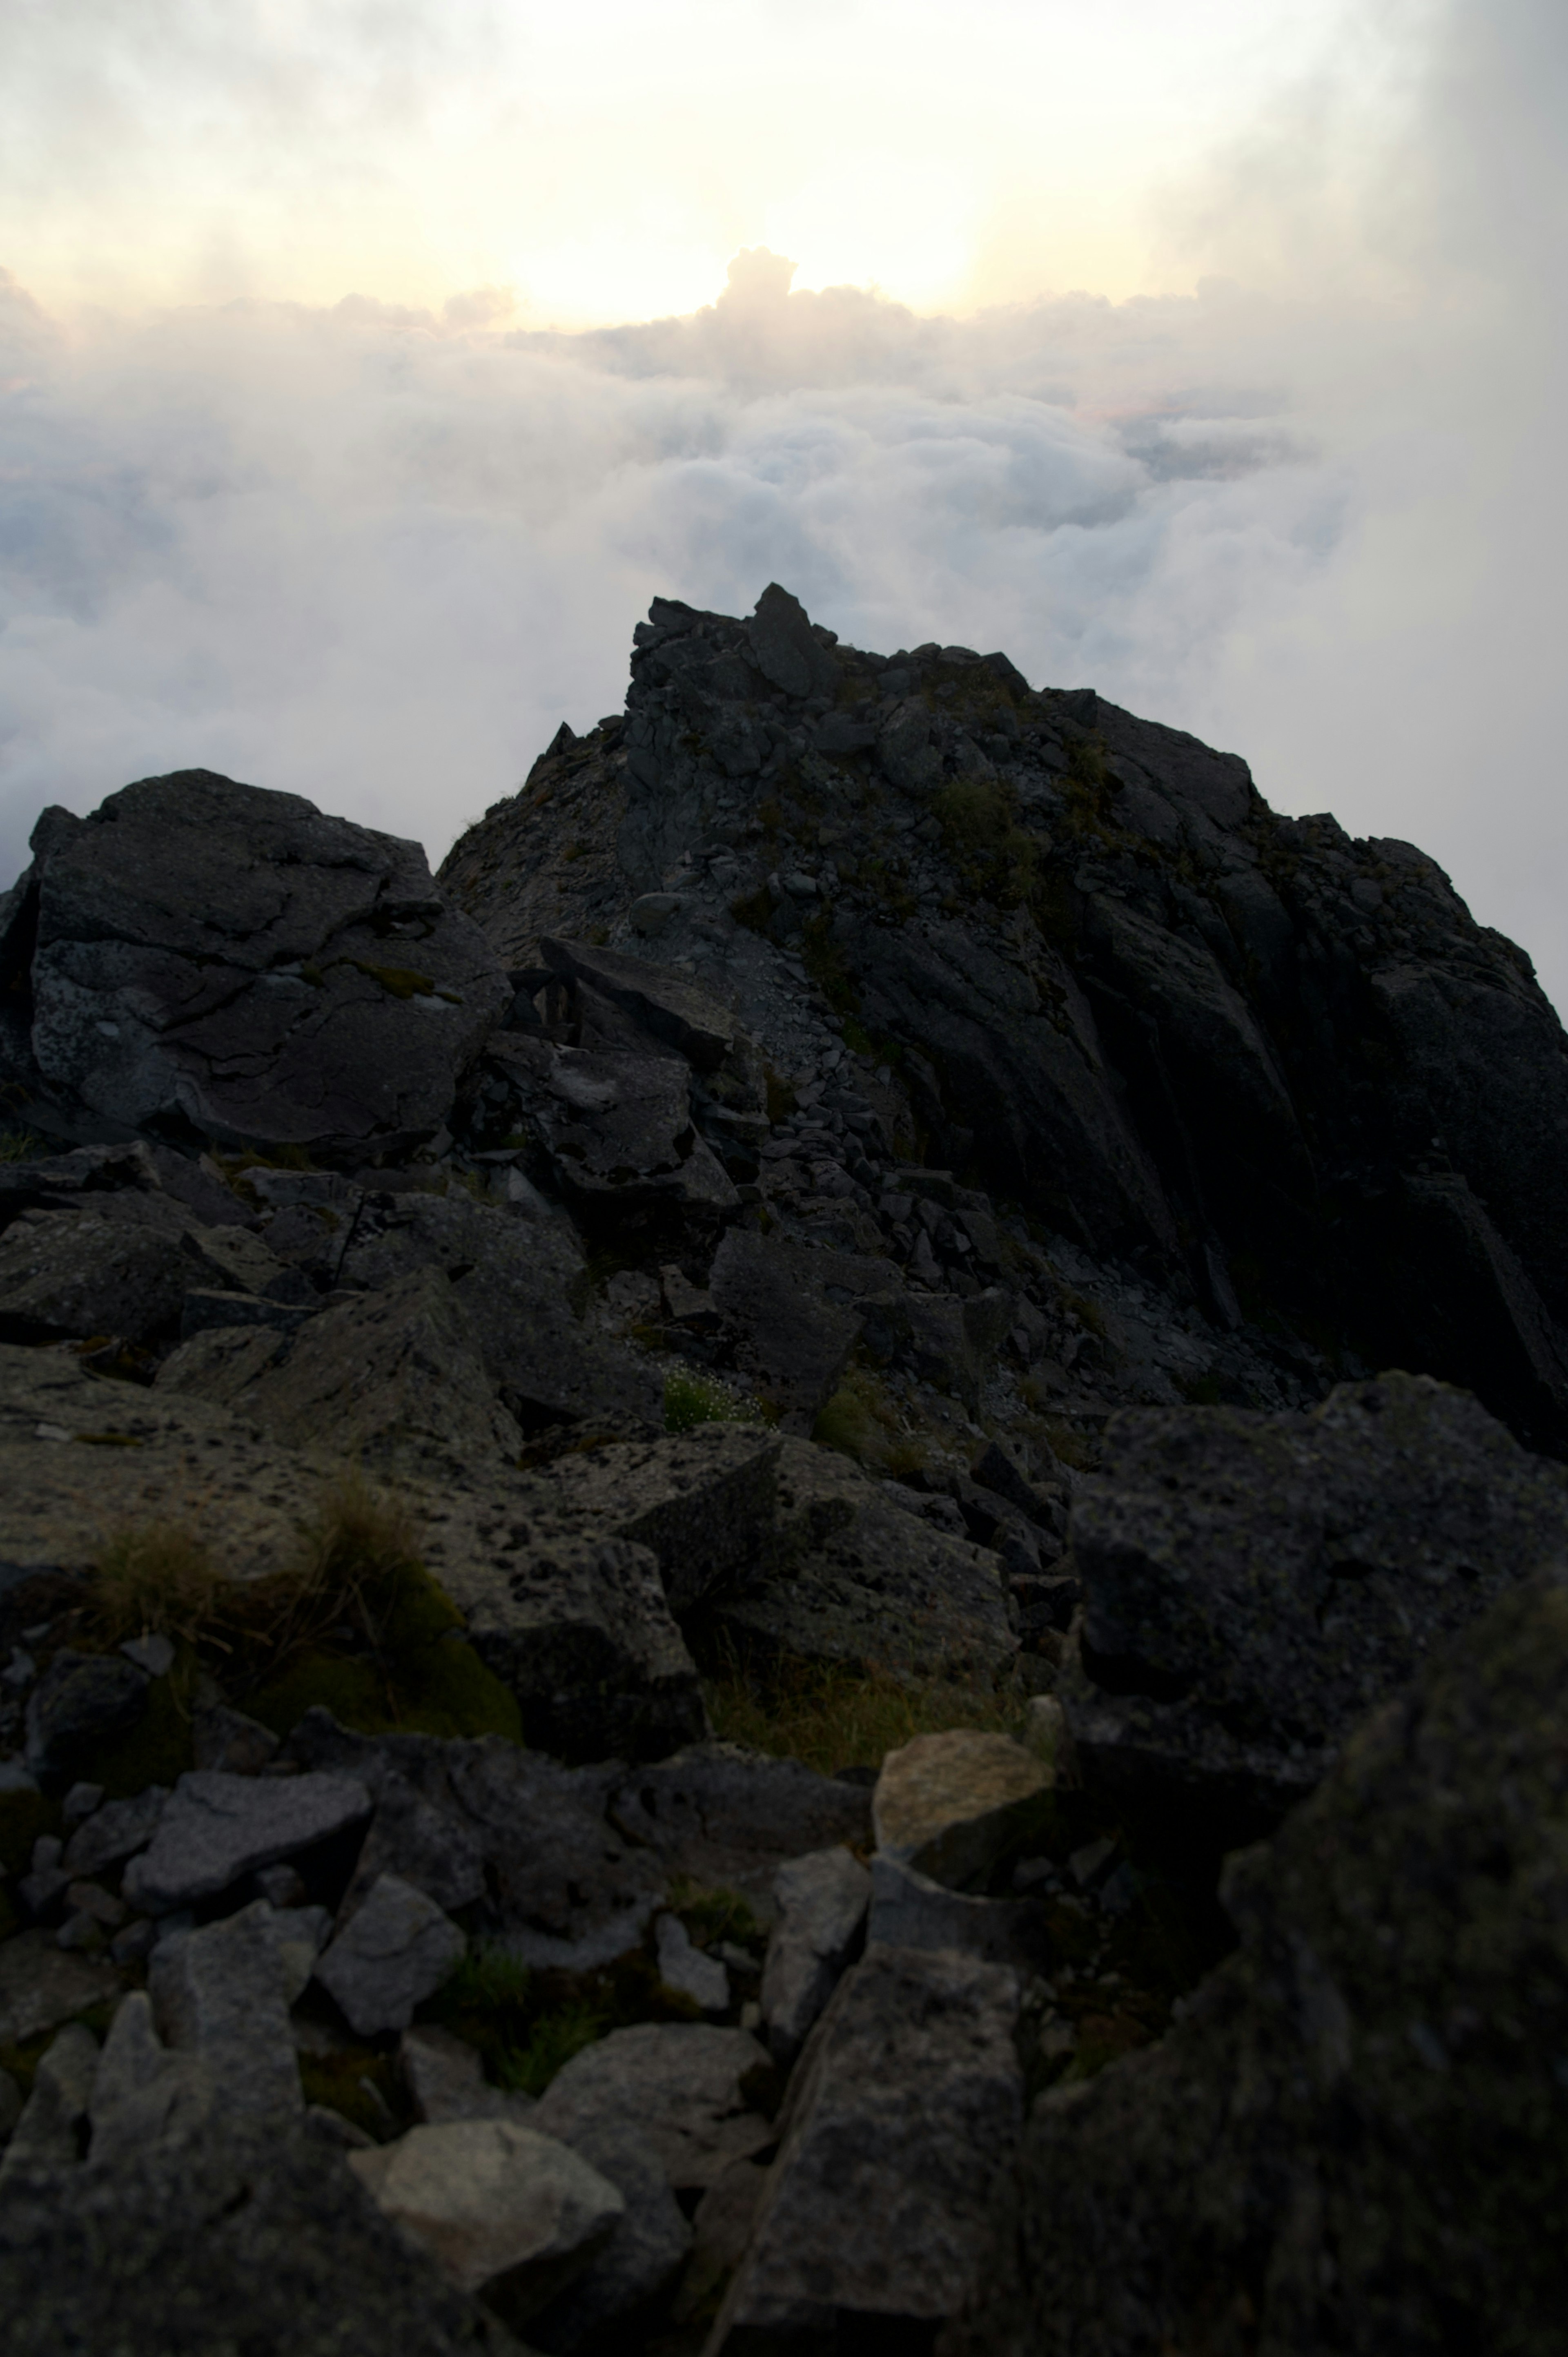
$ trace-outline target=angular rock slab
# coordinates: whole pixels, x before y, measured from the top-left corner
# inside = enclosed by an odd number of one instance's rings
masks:
[[[770,2050],[780,2068],[789,2070],[864,1941],[872,1886],[870,1872],[845,1848],[840,1846],[792,1860],[780,1869],[774,1886],[779,1915],[768,1941],[761,1987],[761,2011]]]
[[[349,2156],[349,2165],[387,2216],[434,2256],[460,2288],[484,2297],[503,2316],[518,2321],[546,2303],[586,2264],[623,2215],[625,2204],[618,2191],[567,2147],[529,2127],[501,2120],[474,2120],[414,2127],[394,2144]]]
[[[171,1124],[229,1142],[304,1145],[367,1156],[430,1136],[450,1110],[459,1078],[511,996],[505,974],[475,924],[446,906],[419,846],[318,813],[307,801],[196,770],[140,781],[108,798],[90,820],[68,823],[57,813],[37,843],[38,938],[31,966],[33,1051],[47,1079],[100,1114],[138,1128]]]
[[[677,2192],[708,2186],[734,2160],[746,2158],[775,2141],[775,2128],[748,2103],[747,2087],[771,2085],[769,2059],[756,2040],[741,2029],[694,2024],[640,2024],[614,2031],[573,2058],[553,2080],[532,2115],[541,2130],[567,2140],[606,2121],[635,2125],[649,2137]]]
[[[371,1815],[371,1795],[358,1780],[327,1772],[274,1779],[238,1776],[217,1770],[192,1770],[180,1777],[162,1814],[150,1846],[134,1861],[124,1884],[131,1903],[154,1914],[182,1908],[225,1891],[244,1874],[287,1858],[363,1823]]]
[[[392,1873],[380,1874],[354,1914],[315,1964],[315,1975],[338,2006],[352,2029],[362,2038],[408,2028],[416,2007],[435,1994],[454,1971],[467,1949],[466,1936],[433,1900]]]
[[[260,1900],[232,1917],[162,1941],[150,1958],[147,1992],[156,2029],[166,2048],[194,2057],[214,2085],[225,2114],[285,2124],[299,2115],[304,2104],[288,2014],[285,1965],[273,1910]]]
[[[879,1486],[843,1458],[805,1441],[787,1438],[781,1443],[779,1476],[779,1505],[772,1548],[761,1573],[712,1606],[713,1619],[744,1658],[875,1666],[928,1675],[995,1676],[1010,1666],[1016,1654],[996,1556],[965,1540],[945,1536],[886,1498]]]
[[[620,2193],[626,2209],[602,2248],[566,2290],[529,2320],[529,2341],[532,2347],[564,2357],[585,2344],[603,2342],[615,2327],[628,2328],[670,2285],[691,2248],[693,2236],[651,2140],[633,2125],[603,2121],[577,2128],[571,2140],[572,2149]]]
[[[622,1781],[609,1804],[613,1822],[633,1841],[657,1857],[666,1873],[704,1888],[734,1889],[746,1899],[761,1922],[769,1922],[776,1912],[775,1878],[784,1862],[833,1843],[865,1845],[870,1839],[870,1796],[865,1788],[815,1772],[798,1760],[755,1752],[736,1744],[714,1741],[695,1744]]]
[[[1230,1409],[1124,1411],[1110,1426],[1102,1469],[1074,1495],[1071,1544],[1086,1594],[1079,1660],[1069,1656],[1057,1691],[1080,1758],[1101,1779],[1203,1795],[1255,1832],[1316,1784],[1359,1716],[1408,1681],[1433,1642],[1474,1620],[1500,1591],[1541,1565],[1568,1560],[1568,1472],[1526,1453],[1470,1394],[1398,1372],[1337,1388],[1310,1417],[1273,1417]]]
[[[30,1773],[43,1781],[59,1782],[89,1760],[96,1746],[133,1728],[145,1713],[150,1681],[143,1671],[117,1654],[81,1654],[66,1647],[58,1653],[29,1695],[26,1717],[26,1760]]]
[[[317,1315],[249,1382],[227,1394],[226,1404],[285,1446],[328,1448],[375,1469],[436,1476],[453,1459],[476,1467],[514,1459],[521,1439],[515,1423],[496,1400],[469,1321],[442,1272],[427,1267],[381,1291],[338,1304]]]
[[[80,2156],[80,2133],[87,2118],[99,2067],[100,2051],[97,2040],[84,2024],[74,2022],[60,2029],[38,2061],[32,2090],[0,2158],[0,2194],[12,2188],[18,2179],[55,2167],[74,2165]]]
[[[52,1931],[35,1927],[0,1943],[0,2045],[23,2046],[73,2017],[90,2011],[116,1994],[122,1985],[117,1971],[104,1960],[59,1949]]]
[[[759,1555],[773,1524],[779,1442],[766,1427],[711,1425],[693,1432],[567,1457],[534,1475],[529,1488],[542,1517],[563,1527],[631,1542],[654,1551],[672,1611],[688,1612],[711,1590],[742,1573]]]
[[[504,1491],[464,1499],[469,1527],[458,1537],[434,1514],[424,1550],[430,1566],[467,1619],[468,1638],[484,1661],[518,1697],[529,1742],[572,1760],[661,1757],[708,1731],[698,1674],[669,1609],[652,1551],[618,1539],[541,1532],[526,1498],[513,1511]]]
[[[192,1284],[193,1267],[175,1239],[148,1229],[137,1229],[77,1211],[25,1211],[0,1238],[0,1334],[15,1343],[119,1335],[146,1345],[178,1333],[185,1294]]]
[[[585,1325],[573,1306],[573,1290],[582,1275],[582,1253],[564,1222],[527,1222],[455,1190],[444,1197],[422,1193],[368,1197],[362,1204],[339,1269],[342,1280],[381,1290],[424,1267],[437,1267],[446,1276],[502,1405],[526,1427],[559,1421],[607,1424],[614,1430],[660,1429],[662,1420],[662,1380],[648,1360]]]
[[[516,1086],[528,1119],[549,1154],[563,1194],[588,1218],[612,1212],[623,1218],[653,1215],[688,1219],[710,1229],[740,1204],[736,1188],[692,1121],[690,1069],[682,1059],[625,1049],[560,1049],[525,1037],[509,1035],[490,1044],[490,1061],[502,1062]]]
[[[996,1899],[954,1890],[880,1853],[871,1864],[872,1898],[866,1934],[867,1945],[960,1953],[1010,1968],[1021,1980],[1047,1970],[1056,1959],[1046,1906],[1034,1899]]]
[[[878,1851],[954,1890],[981,1886],[1003,1854],[1040,1828],[1049,1806],[1050,1773],[1045,1763],[1008,1737],[968,1728],[917,1737],[886,1756],[872,1803]]]
[[[786,2130],[754,2228],[750,2249],[730,2288],[708,2346],[714,2357],[789,2351],[814,2334],[849,2347],[857,2329],[930,2325],[955,2315],[977,2292],[990,2250],[994,2185],[1012,2159],[1022,2121],[1024,2087],[1012,2034],[1018,1997],[1013,1975],[969,1957],[886,1948],[872,1952],[843,1980],[792,2087]]]
[[[1245,2315],[1256,2346],[1296,2357],[1322,2351],[1553,2351],[1568,2308],[1568,2245],[1536,2228],[1568,2199],[1563,2074],[1545,2060],[1568,2052],[1568,1770],[1561,1700],[1568,1676],[1568,1593],[1529,1583],[1432,1653],[1413,1686],[1363,1721],[1320,1786],[1268,1843],[1232,1859],[1222,1890],[1241,1945],[1201,1986],[1163,2041],[1038,2103],[1028,2128],[992,2286],[952,2345],[955,2357],[1135,2357],[1153,2348],[1202,2346],[1215,2318]]]

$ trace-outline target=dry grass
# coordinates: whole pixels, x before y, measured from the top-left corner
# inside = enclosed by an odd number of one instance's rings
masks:
[[[258,1661],[276,1669],[346,1626],[374,1651],[384,1644],[401,1575],[418,1565],[418,1530],[399,1501],[373,1491],[359,1475],[349,1474],[331,1489],[302,1528],[295,1560],[274,1574],[254,1581],[232,1580],[220,1572],[206,1543],[180,1523],[160,1523],[121,1529],[98,1555],[87,1620],[91,1633],[107,1648],[148,1633],[163,1633],[177,1645]]]
[[[942,1681],[906,1681],[883,1669],[794,1664],[764,1678],[748,1674],[743,1664],[733,1661],[703,1685],[716,1736],[779,1756],[789,1757],[830,1776],[847,1768],[879,1768],[886,1753],[918,1735],[961,1727],[1012,1734],[1020,1732],[1026,1706],[1021,1698],[976,1684]]]
[[[873,1369],[853,1366],[816,1418],[811,1436],[814,1442],[846,1456],[876,1473],[895,1478],[922,1469],[931,1459],[930,1437],[908,1427],[909,1421]]]

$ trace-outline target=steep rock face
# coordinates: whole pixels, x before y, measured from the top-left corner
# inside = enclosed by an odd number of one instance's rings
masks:
[[[1026,2129],[1017,2213],[1019,2274],[994,2271],[984,2310],[943,2346],[947,2357],[1147,2357],[1173,2349],[1367,2352],[1549,2352],[1560,2346],[1568,2287],[1562,2239],[1541,2229],[1568,2197],[1563,2051],[1568,2027],[1566,1779],[1560,1699],[1568,1661],[1568,1594],[1552,1586],[1514,1591],[1360,1729],[1337,1769],[1270,1845],[1230,1860],[1223,1889],[1242,1942],[1158,2048],[1046,2096]]]
[[[44,1084],[112,1123],[188,1137],[371,1155],[428,1138],[450,1112],[458,1079],[507,1002],[505,978],[479,933],[435,890],[420,846],[321,814],[304,800],[194,770],[141,781],[110,797],[87,822],[46,811],[34,835],[35,865],[9,902],[0,971],[27,999],[29,1051]]]
[[[1281,819],[1258,796],[1243,762],[1081,691],[1032,691],[1005,657],[930,645],[887,658],[841,646],[775,586],[748,622],[657,599],[638,633],[626,712],[579,740],[564,728],[516,798],[498,805],[448,855],[440,880],[512,964],[536,962],[542,935],[574,936],[683,966],[732,1004],[783,1071],[800,1062],[800,1016],[776,991],[777,957],[795,958],[892,1063],[926,1157],[1004,1194],[1091,1254],[1119,1254],[1228,1326],[1260,1314],[1301,1333],[1328,1330],[1369,1364],[1406,1363],[1473,1386],[1534,1446],[1568,1447],[1568,1265],[1562,1176],[1568,1136],[1568,1044],[1521,952],[1474,922],[1436,865],[1406,843],[1350,840],[1332,818]]]

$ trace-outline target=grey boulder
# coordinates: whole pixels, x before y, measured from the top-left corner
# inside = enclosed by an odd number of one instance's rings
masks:
[[[479,2295],[508,2321],[521,2321],[541,2307],[589,2262],[625,2212],[620,2193],[566,2146],[515,2122],[488,2118],[416,2126],[392,2145],[349,2155],[349,2165],[388,2217],[430,2255],[462,2290]]]
[[[841,1845],[792,1860],[780,1868],[774,1883],[778,1917],[769,1938],[761,1986],[762,2015],[770,2050],[780,2068],[789,2069],[864,1940],[871,1893],[871,1874]]]
[[[993,2193],[1015,2152],[1023,2112],[1023,2082],[1012,2038],[1017,1988],[1011,1974],[965,1956],[875,1949],[843,1980],[792,2085],[785,2132],[756,2221],[749,2249],[726,2297],[708,2346],[714,2356],[779,2357],[803,2344],[846,2345],[852,2333],[900,2327],[911,2334],[952,2317],[976,2296],[989,2253]]]
[[[185,1297],[192,1282],[192,1265],[173,1237],[79,1211],[26,1211],[0,1237],[0,1336],[13,1342],[34,1342],[117,1336],[148,1345],[178,1333]]]
[[[62,1781],[100,1746],[134,1727],[145,1713],[150,1682],[145,1673],[119,1654],[82,1654],[65,1647],[57,1654],[28,1696],[26,1717],[26,1760],[30,1773],[47,1782]]]
[[[1363,1712],[1408,1682],[1434,1641],[1473,1621],[1505,1587],[1568,1554],[1568,1473],[1526,1452],[1471,1396],[1425,1378],[1392,1373],[1370,1383],[1340,1385],[1312,1415],[1273,1417],[1229,1408],[1124,1412],[1109,1428],[1103,1466],[1074,1496],[1071,1546],[1085,1593],[1080,1647],[1057,1688],[1080,1760],[1107,1782],[1200,1795],[1239,1830],[1260,1830],[1317,1782]]]
[[[31,1049],[47,1081],[97,1114],[134,1127],[170,1125],[217,1139],[369,1154],[426,1138],[445,1121],[462,1073],[511,996],[504,973],[476,925],[447,907],[417,845],[318,813],[308,802],[196,770],[143,780],[110,797],[85,823],[48,812],[35,836]]]
[[[125,1895],[136,1906],[151,1913],[165,1913],[224,1892],[243,1874],[290,1857],[363,1824],[371,1813],[371,1798],[364,1785],[352,1778],[325,1772],[272,1779],[239,1776],[217,1770],[192,1770],[181,1776],[161,1815],[152,1845],[134,1860],[124,1879]]]
[[[569,2142],[601,2123],[632,2124],[647,2136],[676,2192],[707,2187],[735,2160],[748,2158],[774,2141],[775,2130],[749,2099],[771,2086],[772,2072],[765,2050],[744,2030],[708,2025],[645,2023],[617,2030],[581,2051],[556,2074],[532,2115],[541,2129]]]
[[[459,1964],[467,1945],[465,1935],[430,1898],[393,1874],[384,1872],[377,1878],[355,1912],[315,1964],[315,1976],[336,2001],[353,2029],[363,2038],[408,2028],[416,2007],[436,1993]]]
[[[620,2194],[625,2207],[605,2244],[566,2290],[529,2320],[529,2341],[534,2348],[561,2357],[633,2326],[673,2280],[692,2245],[692,2231],[672,2191],[654,2145],[636,2124],[607,2120],[582,2124],[568,2140],[572,2148]]]

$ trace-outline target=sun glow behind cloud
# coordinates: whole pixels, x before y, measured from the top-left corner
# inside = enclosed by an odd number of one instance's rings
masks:
[[[692,308],[711,294],[736,248],[762,240],[795,256],[803,285],[874,284],[915,305],[961,306],[1077,285],[1124,296],[1171,261],[1152,251],[1151,190],[1245,127],[1275,90],[1373,42],[1366,12],[1340,0],[974,0],[959,13],[935,0],[596,0],[573,10],[509,0],[12,0],[0,30],[0,201],[12,265],[50,307],[259,297],[331,303],[350,291],[392,303],[437,305],[464,285],[511,284],[526,316],[573,326]]]

